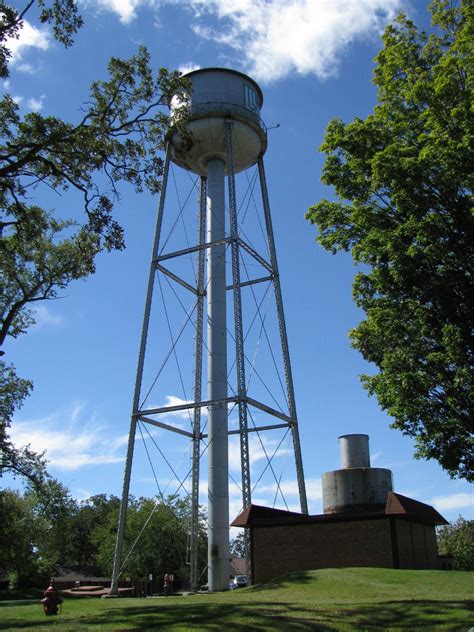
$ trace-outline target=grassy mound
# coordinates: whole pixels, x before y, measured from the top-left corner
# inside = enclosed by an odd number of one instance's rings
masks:
[[[388,600],[402,601],[420,599],[430,599],[437,600],[474,598],[474,573],[437,571],[405,570],[378,568],[344,568],[340,569],[325,569],[289,574],[262,585],[249,588],[248,590],[254,592],[274,591],[273,597],[305,599],[317,597],[319,603],[343,603],[384,602]]]
[[[237,632],[285,630],[305,631],[362,630],[424,630],[465,631],[474,626],[473,599],[474,573],[431,571],[414,571],[368,568],[347,568],[343,569],[327,569],[287,575],[268,583],[226,593],[167,598],[100,600],[81,600],[65,599],[62,613],[55,618],[47,618],[42,614],[40,604],[29,601],[0,602],[0,629],[5,630],[146,630],[199,631],[204,630]]]

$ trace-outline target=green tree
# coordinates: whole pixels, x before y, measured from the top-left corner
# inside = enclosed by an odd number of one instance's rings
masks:
[[[106,569],[102,568],[99,556],[103,531],[109,524],[111,515],[116,523],[118,519],[118,511],[121,501],[115,496],[108,497],[104,494],[99,494],[81,502],[76,513],[71,527],[72,537],[72,545],[70,553],[70,558],[67,565],[71,568],[78,568],[82,573],[103,574],[108,573],[108,564]],[[114,528],[111,533],[115,533]]]
[[[25,500],[29,505],[35,527],[34,531],[35,543],[35,553],[40,566],[46,574],[51,574],[62,566],[71,566],[76,545],[74,541],[74,532],[73,528],[78,510],[77,501],[71,497],[69,490],[57,480],[49,478],[46,485],[46,489],[35,490],[31,485],[24,495]]]
[[[340,120],[330,121],[321,150],[327,154],[322,182],[333,186],[339,201],[322,200],[308,210],[307,218],[319,228],[318,242],[330,252],[349,251],[359,269],[353,285],[354,300],[367,316],[350,334],[352,345],[379,370],[375,374],[362,376],[362,383],[395,420],[391,426],[416,439],[416,457],[436,459],[450,475],[473,480],[473,451],[474,387],[473,371],[474,221],[471,207],[474,117],[472,108],[474,11],[472,0],[457,2],[435,0],[431,5],[433,29],[430,34],[421,31],[403,14],[387,28],[383,37],[384,47],[377,56],[374,81],[378,89],[378,102],[372,115],[346,124]]]
[[[10,95],[5,94],[0,101],[0,294],[0,356],[5,354],[1,348],[6,341],[25,332],[34,321],[34,313],[29,308],[38,301],[54,299],[72,281],[85,278],[95,271],[95,258],[102,250],[123,249],[124,243],[123,230],[113,217],[113,208],[119,197],[118,185],[122,182],[130,184],[138,193],[146,189],[154,193],[159,191],[163,165],[160,153],[164,146],[169,119],[164,109],[171,96],[186,87],[179,72],[169,72],[165,67],[153,72],[148,51],[142,46],[128,61],[112,57],[108,65],[109,77],[105,80],[92,83],[89,98],[78,121],[66,121],[56,117],[32,113],[23,116]],[[0,77],[8,76],[9,52],[7,39],[19,36],[25,16],[36,4],[39,9],[39,21],[52,24],[54,37],[67,46],[72,45],[74,33],[83,25],[75,0],[29,0],[21,10],[0,1]],[[30,449],[27,457],[7,439],[14,409],[19,407],[32,388],[30,381],[17,376],[13,365],[1,361],[0,398],[7,399],[7,405],[1,407],[0,432],[1,468],[34,477],[35,455]],[[80,225],[69,220],[67,208],[47,209],[30,203],[32,191],[38,199],[42,191],[50,190],[75,192],[83,198],[84,222]],[[37,470],[42,471],[41,459],[37,458]],[[40,475],[35,482],[41,485]]]
[[[191,511],[189,500],[171,496],[163,499],[139,498],[130,498],[128,507],[127,522],[124,541],[124,554],[122,576],[129,576],[135,579],[147,579],[150,573],[160,581],[165,573],[175,574],[175,587],[189,583],[188,551]],[[98,558],[101,569],[108,575],[112,572],[113,553],[115,547],[119,508],[117,504],[116,510],[110,514],[107,523],[102,525],[95,533],[95,541],[100,543]],[[201,571],[206,568],[207,548],[207,537],[204,516],[201,515],[199,530],[198,551],[198,566]]]
[[[120,501],[116,496],[96,495],[80,503],[72,499],[68,490],[59,482],[49,478],[47,493],[38,493],[31,484],[24,493],[8,490],[0,491],[0,522],[8,527],[0,531],[0,570],[9,576],[14,584],[20,587],[40,585],[62,568],[73,569],[86,574],[111,575]],[[188,559],[188,540],[190,525],[190,504],[188,500],[173,496],[163,499],[131,498],[125,539],[126,553],[122,576],[131,576],[134,580],[147,579],[150,572],[160,582],[165,573],[174,573],[176,588],[187,583],[189,574]],[[206,569],[207,541],[205,520],[202,514],[199,529],[199,569]]]
[[[3,527],[0,531],[0,568],[3,574],[8,577],[11,588],[15,588],[36,577],[38,572],[38,566],[34,548],[33,525],[32,516],[29,505],[18,491],[2,490],[0,494],[0,517]]]
[[[12,587],[24,587],[43,584],[58,567],[69,563],[73,541],[71,528],[77,508],[76,502],[71,498],[67,489],[55,480],[49,478],[45,483],[47,492],[42,489],[39,495],[30,484],[25,493],[9,490],[0,491],[0,521],[3,527],[0,531],[0,570],[9,577]]]
[[[229,547],[229,551],[231,555],[242,558],[245,557],[245,535],[243,532],[239,532],[235,538],[231,540]]]
[[[438,546],[440,554],[452,555],[454,558],[454,565],[457,570],[474,571],[474,520],[467,520],[459,516],[458,520],[451,524],[443,527],[438,532]]]

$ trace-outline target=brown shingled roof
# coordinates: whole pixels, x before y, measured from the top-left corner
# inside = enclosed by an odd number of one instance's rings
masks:
[[[388,515],[403,516],[414,521],[429,525],[445,525],[449,523],[430,505],[429,505],[394,492],[389,492],[388,494],[385,512]]]
[[[231,524],[231,526],[240,527],[248,526],[256,521],[272,519],[277,519],[290,516],[301,517],[304,515],[299,513],[257,505],[251,504],[240,514],[235,519]]]
[[[357,511],[341,513],[314,515],[306,515],[294,512],[251,504],[240,514],[234,520],[230,525],[236,527],[281,526],[281,525],[323,523],[384,518],[390,516],[402,518],[429,525],[438,525],[449,524],[432,506],[426,504],[393,492],[389,492],[385,506],[370,508],[366,507]]]

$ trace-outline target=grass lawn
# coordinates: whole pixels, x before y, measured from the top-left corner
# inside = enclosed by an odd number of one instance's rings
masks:
[[[323,631],[340,630],[414,630],[443,630],[467,632],[474,624],[474,573],[458,572],[396,570],[368,568],[349,568],[345,569],[329,569],[292,574],[266,584],[221,594],[203,594],[169,598],[125,599],[65,599],[61,615],[47,619],[42,613],[40,600],[0,601],[0,630],[62,630],[66,631],[93,630],[153,630],[239,632],[272,630],[319,630]]]

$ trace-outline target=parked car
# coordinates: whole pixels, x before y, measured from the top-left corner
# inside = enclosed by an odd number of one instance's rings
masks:
[[[231,580],[230,584],[230,588],[231,590],[239,588],[246,587],[248,583],[247,576],[245,575],[237,575]]]

